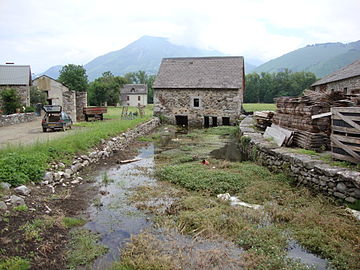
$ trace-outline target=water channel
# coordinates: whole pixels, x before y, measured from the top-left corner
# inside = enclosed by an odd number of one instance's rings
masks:
[[[158,151],[171,149],[171,137],[168,136],[165,145],[158,146],[151,142],[138,146],[138,153],[134,158],[140,160],[122,165],[117,164],[105,165],[93,174],[94,181],[94,185],[98,185],[100,189],[100,194],[96,197],[87,211],[89,214],[89,221],[84,227],[96,233],[100,234],[101,243],[108,248],[108,252],[94,262],[92,269],[97,270],[109,268],[113,262],[119,260],[120,251],[129,240],[131,236],[138,234],[152,225],[151,219],[151,215],[139,210],[129,202],[128,198],[134,188],[145,185],[157,185],[157,181],[153,177],[153,173],[155,166],[154,157]],[[326,260],[322,259],[315,255],[308,252],[304,249],[296,242],[291,240],[288,247],[288,257],[298,259],[303,263],[307,265],[312,266],[317,270],[328,270],[330,269]],[[218,158],[223,158],[232,161],[238,161],[234,152],[239,149],[231,142],[212,154]],[[232,253],[234,257],[239,256],[244,251],[234,246],[229,247],[229,242],[226,247],[232,249]],[[189,237],[176,235],[174,239],[185,244]],[[211,246],[210,242],[200,244],[198,248],[205,250]],[[158,236],[161,238],[165,239],[165,236]],[[157,232],[161,235],[161,230]]]

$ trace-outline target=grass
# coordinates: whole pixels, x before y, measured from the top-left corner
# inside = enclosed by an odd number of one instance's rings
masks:
[[[0,270],[26,270],[30,269],[30,262],[27,260],[20,257],[12,257],[2,260],[0,260]]]
[[[243,103],[243,108],[244,108],[246,112],[262,111],[267,110],[275,111],[276,109],[276,104],[270,103],[245,103],[244,105]]]
[[[79,218],[67,217],[63,217],[62,222],[63,226],[68,229],[75,227],[84,225],[87,222],[84,220]]]
[[[228,162],[207,157],[211,165],[205,166],[189,158],[205,152],[226,134],[231,132],[211,130],[196,130],[179,137],[178,144],[175,149],[163,151],[156,156],[157,164],[156,177],[160,180],[168,182],[187,190],[188,194],[183,196],[167,211],[168,215],[159,215],[156,220],[160,226],[172,226],[184,233],[195,236],[210,237],[217,235],[231,240],[246,250],[244,257],[246,269],[308,269],[303,265],[286,257],[286,249],[288,238],[296,239],[304,248],[329,260],[337,270],[360,269],[360,262],[357,257],[360,252],[360,239],[359,222],[348,214],[331,199],[320,195],[314,195],[304,187],[295,186],[291,179],[281,174],[273,174],[265,168],[250,162]],[[215,194],[228,192],[232,195],[237,195],[242,201],[264,205],[264,212],[243,208],[233,208],[229,204],[215,200]],[[147,197],[143,193],[139,200]],[[189,148],[189,141],[194,145]],[[314,154],[306,150],[306,154]]]
[[[25,205],[18,205],[20,206],[16,206],[12,209],[19,212],[26,212],[28,209],[29,208]]]
[[[41,241],[42,239],[42,233],[48,228],[53,226],[56,220],[52,219],[36,219],[31,222],[27,222],[19,228],[24,232],[24,237],[26,241]]]
[[[0,182],[5,181],[14,186],[27,183],[31,181],[36,182],[40,181],[49,163],[53,161],[62,162],[69,165],[74,155],[79,153],[83,153],[87,150],[97,145],[101,140],[114,136],[150,119],[149,115],[143,118],[137,118],[130,120],[120,120],[120,117],[105,121],[89,122],[84,122],[76,124],[85,128],[72,132],[67,136],[42,143],[37,143],[27,146],[11,146],[0,150]],[[113,115],[111,110],[109,116]]]
[[[122,107],[108,107],[107,109],[107,113],[103,115],[105,119],[114,119],[119,118],[121,117]],[[145,109],[145,115],[151,117],[153,114],[153,104],[148,104]],[[128,113],[139,113],[139,111],[137,107],[128,106]]]
[[[99,236],[94,234],[87,230],[79,229],[71,232],[71,237],[69,249],[67,256],[68,265],[70,269],[76,269],[82,265],[87,265],[99,256],[103,255],[107,252],[107,248],[102,245],[98,244]]]

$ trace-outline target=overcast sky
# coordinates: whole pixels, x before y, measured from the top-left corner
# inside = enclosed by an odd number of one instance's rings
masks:
[[[163,0],[29,0],[0,0],[0,63],[11,62],[18,64],[30,64],[33,72],[39,73],[55,65],[73,63],[82,65],[103,54],[120,49],[144,35],[168,37],[173,43],[217,50],[227,54],[241,55],[266,61],[298,48],[311,44],[329,42],[352,42],[360,39],[360,0],[216,0],[183,0],[179,1]]]

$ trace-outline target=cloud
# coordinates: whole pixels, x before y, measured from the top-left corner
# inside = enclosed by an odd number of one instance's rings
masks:
[[[240,0],[205,1],[184,0],[180,2],[173,2],[162,0],[145,1],[89,0],[68,0],[56,1],[34,0],[0,0],[0,8],[2,12],[0,19],[0,47],[1,53],[0,62],[11,61],[21,64],[31,64],[34,72],[41,72],[53,65],[70,63],[84,64],[93,58],[111,51],[120,49],[143,35],[164,36],[177,44],[219,50],[225,53],[268,60],[308,44],[336,41],[343,42],[356,41],[360,36],[360,20],[357,13],[360,8],[360,0],[316,0],[291,1],[285,0]]]

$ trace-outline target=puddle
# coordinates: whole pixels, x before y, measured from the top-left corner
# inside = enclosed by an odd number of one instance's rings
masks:
[[[84,227],[100,235],[101,243],[109,248],[108,253],[96,260],[93,265],[92,269],[106,269],[111,266],[114,261],[119,259],[119,251],[127,240],[129,240],[132,234],[136,235],[152,224],[144,213],[128,203],[127,197],[133,188],[144,184],[149,185],[155,184],[155,180],[151,177],[152,173],[145,176],[142,172],[145,170],[151,173],[154,167],[154,145],[150,144],[139,149],[139,154],[134,158],[141,158],[136,162],[108,167],[98,171],[95,176],[96,184],[100,185],[100,192],[105,195],[99,195],[95,200],[88,210],[90,216],[89,221]],[[104,184],[104,178],[106,179]]]
[[[242,153],[236,140],[232,140],[224,146],[222,148],[214,150],[210,152],[210,156],[211,156],[217,159],[221,159],[233,162],[237,162],[244,161],[246,160]]]
[[[328,262],[328,261],[317,256],[307,251],[302,247],[294,240],[290,240],[289,243],[288,248],[288,252],[287,256],[290,258],[299,260],[300,262],[304,264],[312,267],[317,270],[335,270],[335,268],[331,267]]]

